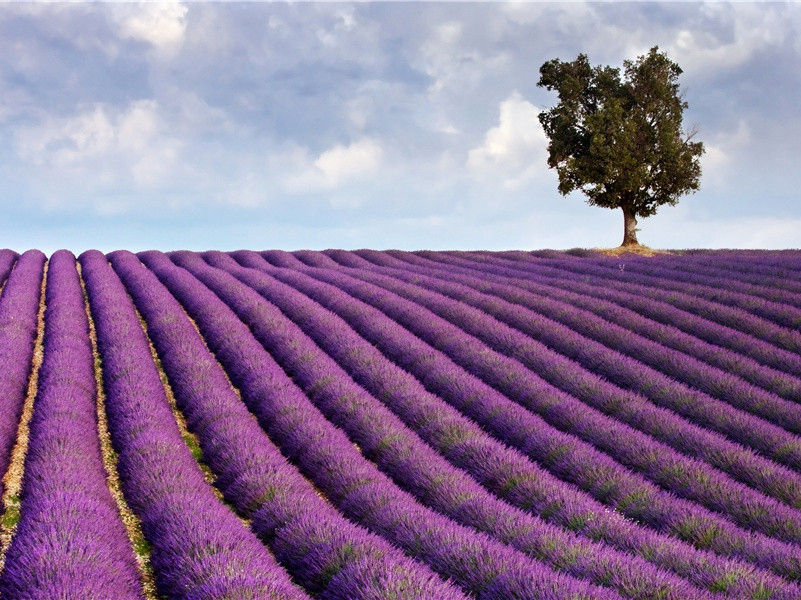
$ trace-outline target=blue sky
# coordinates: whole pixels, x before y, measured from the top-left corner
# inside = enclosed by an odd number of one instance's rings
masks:
[[[655,247],[801,247],[801,115],[801,4],[585,3],[131,4],[0,4],[0,197],[2,245],[17,249],[212,248],[555,248],[615,246],[622,236],[622,217],[618,212],[588,206],[581,196],[559,197],[555,174],[545,166],[545,139],[536,116],[556,99],[536,85],[540,64],[554,57],[570,60],[583,51],[592,62],[618,65],[657,44],[685,69],[681,81],[689,106],[684,122],[697,125],[706,147],[700,191],[641,223],[640,240]]]

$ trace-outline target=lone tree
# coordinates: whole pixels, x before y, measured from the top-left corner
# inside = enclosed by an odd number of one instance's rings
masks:
[[[585,54],[580,54],[575,61],[565,63],[555,58],[541,65],[538,86],[557,91],[560,101],[555,107],[540,113],[539,119],[550,141],[548,147],[548,166],[557,170],[561,195],[577,190],[587,195],[589,204],[624,211],[624,246],[637,244],[637,217],[647,217],[655,214],[659,206],[665,204],[675,205],[680,195],[698,190],[701,171],[699,159],[704,150],[702,143],[692,141],[696,133],[682,131],[682,114],[687,105],[679,91],[678,78],[683,70],[656,47],[634,61],[625,61],[623,78],[619,69],[606,66],[591,67]]]

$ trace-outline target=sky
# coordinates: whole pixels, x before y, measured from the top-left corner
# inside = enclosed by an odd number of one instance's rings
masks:
[[[536,86],[540,64],[553,58],[572,60],[584,52],[593,64],[621,65],[657,45],[684,69],[679,81],[689,106],[684,118],[706,145],[699,191],[641,221],[640,242],[659,248],[735,247],[754,248],[801,248],[801,110],[801,4],[775,3],[296,3],[1,4],[0,14],[0,244],[15,249],[192,249],[279,248],[524,249],[616,246],[622,238],[622,212],[589,206],[581,195],[559,196],[556,173],[546,167],[547,140],[536,116],[556,103],[555,94]]]

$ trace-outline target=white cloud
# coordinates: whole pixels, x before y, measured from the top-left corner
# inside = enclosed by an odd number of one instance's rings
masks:
[[[176,160],[181,144],[166,131],[165,125],[159,114],[159,106],[154,100],[138,100],[121,109],[115,109],[101,103],[84,109],[73,116],[61,118],[51,117],[36,125],[18,128],[15,137],[17,154],[24,162],[37,167],[40,172],[56,180],[71,180],[89,189],[128,181],[136,186],[154,186],[167,178]]]
[[[744,63],[759,51],[769,47],[781,47],[787,39],[794,39],[798,33],[796,24],[785,13],[785,7],[778,5],[708,3],[700,6],[699,11],[706,22],[715,24],[714,29],[699,23],[688,23],[689,27],[678,29],[665,47],[669,55],[689,73],[718,72],[722,69],[734,68]],[[728,32],[722,35],[720,30]]]
[[[715,187],[729,184],[732,180],[731,171],[736,157],[740,151],[747,147],[751,140],[751,132],[746,120],[740,119],[736,127],[723,132],[704,143],[705,152],[701,158],[702,176],[702,182],[710,184]]]
[[[467,166],[479,178],[499,178],[506,189],[516,189],[530,182],[546,171],[545,160],[548,141],[538,119],[539,109],[515,91],[505,100],[500,103],[498,125],[486,131],[482,145],[468,151]]]
[[[355,181],[363,179],[377,171],[381,165],[383,156],[383,149],[375,139],[363,138],[346,145],[338,144],[324,151],[316,157],[311,157],[306,149],[295,146],[288,149],[283,158],[279,158],[277,162],[289,163],[292,167],[289,176],[284,178],[284,189],[291,193],[298,193],[336,189]]]
[[[179,2],[146,2],[146,3],[114,5],[114,13],[121,37],[147,42],[159,50],[171,50],[182,43],[186,29],[186,22],[187,6]]]
[[[381,162],[382,152],[381,146],[372,139],[364,138],[347,146],[337,145],[321,154],[314,164],[323,174],[326,181],[335,187],[342,182],[376,170]]]
[[[476,47],[475,40],[464,34],[464,26],[459,21],[449,21],[436,26],[420,49],[419,66],[433,81],[427,90],[432,94],[447,92],[463,93],[478,86],[488,74],[502,70],[510,64],[510,56],[503,51],[483,52]]]

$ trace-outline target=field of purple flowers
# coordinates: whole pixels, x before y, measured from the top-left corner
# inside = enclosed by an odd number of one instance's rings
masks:
[[[583,600],[801,599],[801,251],[688,251],[651,257],[605,255],[591,251],[539,252],[264,251],[82,254],[0,251],[0,598],[54,600],[462,599]]]

